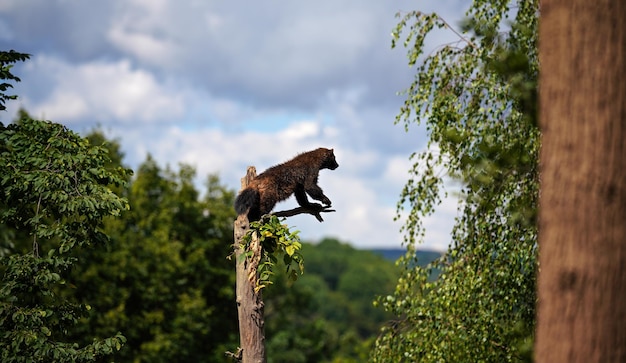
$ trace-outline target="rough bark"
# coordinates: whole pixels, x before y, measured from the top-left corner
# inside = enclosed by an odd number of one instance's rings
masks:
[[[536,362],[626,362],[626,61],[626,1],[546,0],[541,2],[540,43],[540,122],[542,133],[541,172],[541,193],[539,223],[539,247],[538,314],[535,352]]]
[[[238,309],[240,340],[240,349],[237,353],[237,358],[244,363],[266,363],[264,325],[264,306],[261,291],[254,291],[258,281],[257,269],[261,254],[261,248],[258,238],[253,237],[250,247],[253,256],[243,258],[242,239],[249,229],[249,222],[246,215],[239,215],[234,224],[234,243],[236,267],[236,301]],[[248,167],[246,176],[241,179],[241,190],[245,189],[249,183],[256,175],[256,168]]]

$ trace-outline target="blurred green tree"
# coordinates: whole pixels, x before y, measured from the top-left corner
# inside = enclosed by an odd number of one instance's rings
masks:
[[[77,297],[93,302],[94,311],[83,328],[103,336],[120,329],[128,339],[127,347],[118,353],[117,360],[129,362],[212,362],[227,361],[224,352],[236,348],[237,319],[234,292],[234,269],[227,257],[232,249],[233,193],[221,185],[217,176],[211,175],[207,180],[205,193],[201,196],[194,184],[195,170],[188,165],[180,165],[178,172],[160,168],[149,155],[126,191],[132,208],[119,219],[109,221],[106,228],[111,237],[107,252],[88,251],[90,264],[76,267],[73,274]],[[115,142],[107,141],[111,151],[119,150]],[[89,136],[99,140],[98,132]],[[77,338],[84,332],[76,330]]]
[[[286,275],[279,273],[274,275],[274,283],[264,290],[266,333],[268,362],[359,362],[366,361],[370,346],[382,323],[390,319],[392,315],[374,307],[372,303],[378,294],[388,294],[392,292],[400,271],[393,263],[369,251],[356,249],[335,239],[327,238],[316,244],[303,244],[302,253],[305,259],[305,274],[292,284],[288,284]]]

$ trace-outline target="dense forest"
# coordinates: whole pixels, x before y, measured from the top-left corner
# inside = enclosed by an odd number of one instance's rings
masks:
[[[103,151],[103,170],[122,170],[125,178],[119,185],[107,186],[128,200],[128,206],[115,217],[105,217],[100,227],[107,238],[70,249],[68,256],[71,262],[46,294],[32,296],[31,304],[42,308],[51,303],[58,308],[72,302],[75,324],[64,325],[62,331],[40,337],[45,340],[76,343],[83,348],[94,341],[121,333],[120,348],[111,356],[117,361],[168,362],[228,361],[224,352],[236,349],[238,343],[237,320],[234,291],[234,262],[227,258],[232,252],[233,192],[221,185],[217,176],[208,175],[203,192],[194,185],[195,171],[190,165],[180,165],[175,171],[167,167],[163,168],[149,156],[134,173],[124,166],[119,144],[114,140],[107,140],[101,132],[94,131],[84,139],[60,125],[32,119],[26,112],[21,112],[20,118],[2,130],[5,150],[17,151],[19,144],[13,136],[30,131],[29,142],[39,145],[40,156],[45,158],[56,150],[47,143],[51,134],[70,143],[59,147],[71,147],[71,141],[84,143],[86,153]],[[374,252],[358,250],[335,239],[325,239],[315,244],[305,243],[302,250],[307,272],[295,283],[289,283],[284,275],[276,274],[272,285],[265,289],[267,350],[270,362],[363,361],[381,325],[390,320],[392,315],[372,305],[376,296],[391,293],[400,272],[392,260]],[[33,255],[33,237],[15,221],[7,220],[1,226],[3,259],[16,255]],[[37,241],[37,253],[41,256],[55,253],[62,244],[57,239],[45,240]],[[2,330],[9,331],[17,327],[4,318]],[[29,351],[29,344],[25,341],[12,349]],[[54,222],[51,215],[40,222],[40,228]],[[12,282],[3,267],[5,285]],[[9,347],[16,343],[4,340],[2,345]],[[3,210],[12,208],[6,199]]]
[[[380,251],[356,251],[344,241],[328,239],[302,247],[306,272],[292,283],[279,273],[263,291],[266,316],[267,355],[270,362],[408,362],[475,361],[532,362],[536,319],[540,132],[537,117],[537,80],[539,69],[537,47],[538,1],[478,1],[473,2],[457,32],[441,16],[414,11],[401,15],[391,45],[406,45],[409,65],[416,66],[416,76],[405,92],[406,100],[395,120],[407,129],[423,123],[428,134],[428,149],[412,154],[410,175],[399,199],[397,219],[403,218],[406,250],[395,264]],[[191,165],[164,166],[149,155],[135,171],[127,168],[117,140],[107,140],[99,130],[83,137],[58,123],[35,120],[22,110],[17,120],[0,127],[0,252],[2,280],[0,290],[0,357],[3,362],[58,361],[186,362],[227,361],[225,354],[238,346],[234,283],[234,261],[227,258],[232,252],[233,199],[236,192],[221,185],[218,175],[208,175],[201,191],[194,182],[197,174]],[[441,202],[448,179],[459,181],[461,202],[448,250],[442,257],[417,253],[424,236],[424,221]],[[451,30],[459,40],[425,54],[425,39],[436,29]],[[28,59],[28,54],[1,52],[2,80],[19,81],[10,71],[12,63]],[[0,105],[16,96],[3,94],[11,84],[2,83]]]

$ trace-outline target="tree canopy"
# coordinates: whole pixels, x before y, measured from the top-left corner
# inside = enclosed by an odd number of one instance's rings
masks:
[[[220,184],[216,175],[207,176],[205,192],[201,195],[194,182],[195,170],[187,165],[180,165],[178,171],[161,168],[152,157],[148,156],[138,169],[134,178],[122,193],[128,197],[131,209],[116,219],[107,221],[106,229],[110,237],[106,250],[85,250],[80,258],[91,263],[76,265],[72,275],[75,286],[74,298],[91,302],[93,314],[83,327],[74,330],[74,338],[81,342],[87,334],[107,335],[112,331],[122,331],[127,340],[127,346],[117,354],[119,361],[161,362],[223,361],[224,352],[235,345],[237,321],[235,306],[233,265],[226,257],[230,252],[234,214],[232,207],[234,193]],[[99,132],[88,136],[92,140],[99,140]]]
[[[106,217],[119,215],[128,208],[128,202],[111,191],[109,185],[124,185],[129,171],[121,167],[107,168],[108,154],[105,148],[91,145],[88,141],[60,124],[34,120],[23,113],[21,119],[5,127],[0,125],[0,227],[4,236],[0,261],[2,276],[0,291],[0,357],[3,362],[31,362],[35,361],[80,362],[93,361],[120,349],[125,340],[119,332],[114,331],[106,337],[94,338],[81,345],[71,340],[68,333],[91,308],[89,304],[66,299],[64,294],[71,289],[69,275],[77,259],[74,253],[83,247],[104,244],[109,239],[103,231],[103,222]]]
[[[537,223],[539,130],[536,125],[537,33],[538,1],[473,1],[460,30],[456,30],[437,14],[427,14],[416,11],[403,15],[394,32],[394,45],[400,41],[408,50],[409,65],[417,65],[416,77],[406,92],[406,100],[396,120],[408,129],[413,124],[424,124],[429,138],[427,151],[413,155],[413,176],[404,187],[398,207],[398,219],[407,207],[408,215],[404,229],[409,252],[424,238],[423,218],[433,212],[445,191],[444,179],[450,177],[461,182],[460,214],[453,229],[449,251],[428,268],[422,268],[407,257],[404,261],[405,269],[394,294],[379,299],[379,303],[399,318],[384,328],[373,353],[373,362],[500,361],[529,361],[535,320],[537,249]],[[425,38],[436,29],[452,31],[459,37],[456,43],[444,45],[423,58]],[[437,268],[441,273],[435,281],[429,280],[430,270]]]

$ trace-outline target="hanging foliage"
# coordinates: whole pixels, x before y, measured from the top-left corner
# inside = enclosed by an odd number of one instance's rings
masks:
[[[466,19],[457,30],[438,15],[413,12],[403,15],[393,33],[393,47],[401,43],[407,48],[409,64],[417,66],[416,78],[406,91],[406,100],[395,121],[408,129],[415,124],[424,124],[428,135],[428,150],[412,155],[412,176],[404,187],[398,206],[398,219],[406,218],[403,229],[409,256],[401,261],[405,269],[394,294],[380,298],[377,302],[399,318],[384,328],[376,343],[372,358],[376,362],[434,362],[489,361],[508,362],[529,360],[534,327],[536,267],[539,132],[536,125],[537,33],[538,1],[477,1],[473,2],[466,14]],[[432,214],[445,194],[444,178],[453,178],[461,183],[459,210],[447,255],[423,269],[411,258],[416,247],[424,238],[424,217]],[[442,46],[422,58],[426,36],[437,30],[453,32],[459,41]],[[440,273],[434,282],[430,277],[433,269]]]

